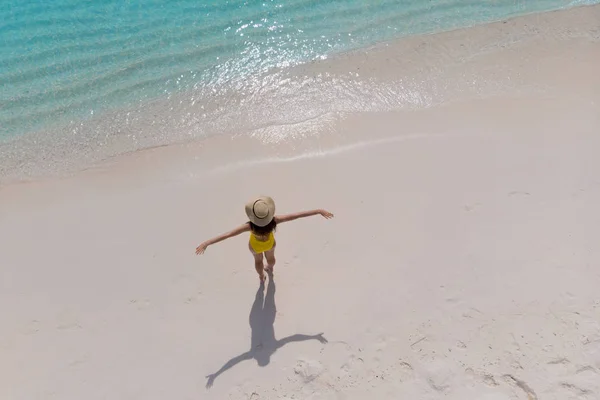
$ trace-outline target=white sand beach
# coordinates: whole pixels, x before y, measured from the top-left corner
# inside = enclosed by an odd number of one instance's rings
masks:
[[[360,70],[360,79],[380,88],[401,81],[433,89],[424,108],[346,114],[316,131],[310,122],[284,128],[298,132],[297,139],[275,143],[261,141],[263,132],[153,149],[116,158],[69,176],[3,186],[0,191],[0,397],[7,400],[186,399],[434,399],[537,400],[600,399],[600,47],[600,6],[530,16],[452,32],[404,39],[301,67],[298,74],[340,74]],[[274,197],[279,214],[323,207],[336,215],[330,222],[317,217],[278,226],[276,275],[261,289],[244,235],[216,245],[196,257],[195,246],[246,221],[243,204],[261,193]]]

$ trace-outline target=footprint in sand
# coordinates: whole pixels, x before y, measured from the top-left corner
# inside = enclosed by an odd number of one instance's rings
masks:
[[[489,374],[486,374],[481,377],[481,382],[490,387],[495,387],[499,386],[498,382],[495,380],[494,376]]]
[[[309,383],[317,378],[323,373],[324,369],[323,365],[319,362],[315,360],[305,360],[301,359],[298,360],[294,369],[295,374],[299,376],[304,383]]]
[[[399,360],[399,362],[395,365],[394,370],[394,374],[398,378],[400,382],[405,382],[414,379],[414,369],[411,364],[405,361]]]
[[[589,389],[584,388],[572,383],[567,382],[563,382],[559,385],[561,389],[568,392],[573,395],[575,395],[577,399],[592,398],[597,398],[594,391]]]
[[[425,373],[426,381],[430,387],[432,389],[437,392],[442,393],[446,392],[452,386],[452,382],[454,375],[452,370],[448,364],[440,360],[437,360],[425,366]]]
[[[510,191],[512,192],[508,193],[508,196],[530,196],[530,194],[529,192],[521,191]]]
[[[565,365],[570,364],[570,361],[566,358],[559,358],[552,360],[547,363],[549,365]]]
[[[565,374],[571,374],[574,369],[574,367],[568,358],[560,357],[549,360],[547,363],[549,370],[556,374],[564,375]]]
[[[599,373],[594,367],[590,365],[585,365],[587,366],[583,366],[577,369],[576,374],[583,374],[598,375]]]
[[[465,370],[465,374],[476,382],[483,384],[491,388],[498,387],[500,385],[494,376],[494,375],[488,373],[484,371],[480,372],[475,372],[472,368],[468,368]]]
[[[535,392],[526,382],[519,379],[512,375],[508,374],[503,376],[505,382],[509,384],[517,387],[523,391],[526,395],[528,400],[539,400]]]
[[[340,368],[338,376],[338,379],[352,380],[356,378],[359,373],[364,367],[364,362],[363,358],[358,357],[351,355],[348,360],[348,361],[343,364]]]

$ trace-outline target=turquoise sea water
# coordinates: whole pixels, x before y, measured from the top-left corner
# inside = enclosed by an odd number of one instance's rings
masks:
[[[212,0],[146,0],[3,0],[0,4],[0,157],[0,170],[27,162],[40,138],[49,143],[60,133],[60,142],[81,141],[88,150],[107,145],[110,137],[121,135],[134,143],[142,134],[157,139],[128,145],[124,152],[140,147],[169,143],[173,131],[188,132],[194,138],[207,134],[204,121],[210,120],[210,113],[219,114],[220,125],[209,132],[214,133],[240,117],[240,107],[249,107],[257,93],[266,93],[264,76],[310,60],[326,58],[333,54],[408,35],[447,30],[525,14],[600,2],[595,0],[368,0]],[[26,151],[18,148],[21,144],[15,139],[35,132],[37,139],[30,139]],[[277,92],[278,83],[271,80],[269,98],[293,94]],[[166,108],[155,104],[177,98]],[[273,115],[261,105],[260,116]],[[239,110],[237,116],[226,117],[234,107]],[[225,106],[230,96],[236,96],[238,101]],[[156,106],[145,109],[149,103]]]
[[[404,35],[448,29],[521,14],[570,6],[577,2],[554,0],[507,0],[485,1],[459,0],[386,0],[376,1],[354,0],[314,0],[210,1],[180,0],[168,1],[66,0],[42,1],[4,0],[0,5],[0,116],[1,136],[6,137],[92,115],[111,109],[180,91],[238,85],[250,76],[277,66],[285,66]]]

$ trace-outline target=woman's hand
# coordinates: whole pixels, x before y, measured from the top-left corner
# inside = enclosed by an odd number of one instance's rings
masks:
[[[205,242],[201,244],[196,248],[196,255],[200,255],[203,254],[208,246],[209,245]]]
[[[321,210],[323,209],[319,210],[318,209],[318,213],[326,219],[330,219],[334,217],[335,216],[331,213],[325,210]]]

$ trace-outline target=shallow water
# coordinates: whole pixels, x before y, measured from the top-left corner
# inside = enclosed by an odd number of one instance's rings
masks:
[[[305,99],[322,98],[319,94],[324,89],[328,94],[303,120],[326,116],[328,105],[345,98],[347,109],[361,111],[374,102],[365,94],[374,93],[373,87],[357,86],[347,87],[344,82],[323,80],[307,82],[300,79],[289,81],[285,73],[290,67],[312,60],[326,58],[333,54],[412,34],[441,31],[524,14],[599,2],[586,0],[497,1],[439,0],[429,2],[392,0],[372,1],[349,0],[321,1],[307,0],[279,1],[195,1],[189,0],[140,2],[56,0],[52,2],[7,0],[0,5],[0,137],[4,142],[0,149],[5,155],[0,170],[27,163],[34,155],[28,154],[36,143],[50,143],[68,153],[74,150],[70,143],[77,142],[93,152],[103,149],[105,156],[149,146],[166,144],[232,130],[298,122],[293,103],[301,88]],[[395,92],[386,99],[402,104],[425,104],[430,101],[409,84],[404,92]],[[18,150],[27,141],[26,150]]]
[[[168,2],[114,1],[88,2],[61,0],[51,2],[10,0],[1,6],[0,83],[3,88],[0,99],[0,124],[3,136],[9,136],[79,118],[177,92],[209,87],[219,91],[226,87],[244,87],[245,79],[277,66],[282,67],[403,35],[450,29],[519,14],[564,7],[573,3],[553,0],[476,2],[462,0],[414,1],[286,1],[200,1],[183,0]]]

